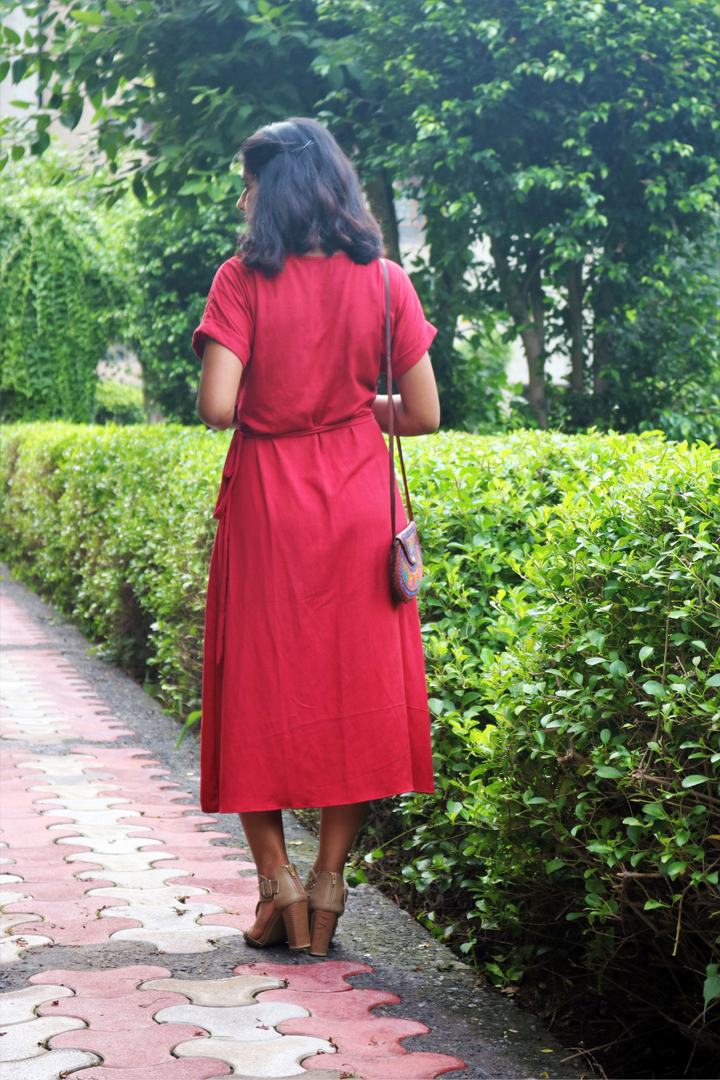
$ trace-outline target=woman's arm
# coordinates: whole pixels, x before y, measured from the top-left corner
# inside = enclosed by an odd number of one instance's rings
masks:
[[[235,404],[243,366],[238,357],[230,350],[213,339],[208,338],[204,346],[201,373],[197,401],[197,414],[204,423],[217,430],[223,430],[233,426]]]
[[[400,394],[394,396],[398,435],[406,436],[429,434],[437,431],[440,421],[440,407],[437,389],[429,354],[426,352],[420,360],[404,373],[397,377],[396,381]],[[374,416],[382,431],[388,433],[388,395],[377,395],[372,407]]]

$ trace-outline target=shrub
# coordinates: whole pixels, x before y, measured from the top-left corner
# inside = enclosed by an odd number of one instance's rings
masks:
[[[95,423],[136,424],[144,422],[146,418],[142,390],[138,387],[110,380],[106,380],[98,383],[96,388],[94,417]]]
[[[421,608],[431,702],[437,795],[399,799],[382,841],[405,831],[405,885],[417,897],[432,931],[478,959],[497,982],[517,982],[528,964],[569,953],[578,969],[597,972],[612,995],[633,1009],[633,994],[709,1055],[718,1048],[718,871],[720,867],[720,546],[720,454],[705,447],[670,446],[656,435],[612,437],[521,432],[502,437],[445,434],[409,443],[407,456],[427,570]],[[16,570],[43,590],[140,677],[149,665],[168,704],[181,715],[198,706],[204,588],[213,529],[211,513],[228,436],[173,426],[78,428],[58,424],[9,427],[1,436],[3,551]]]

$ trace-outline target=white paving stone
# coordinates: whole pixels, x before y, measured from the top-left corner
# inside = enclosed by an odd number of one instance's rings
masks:
[[[89,862],[99,864],[103,871],[107,871],[106,879],[113,873],[138,872],[153,868],[153,863],[162,861],[162,865],[171,865],[177,868],[177,875],[172,872],[168,876],[178,876],[182,871],[176,854],[161,848],[148,851],[136,851],[124,853],[102,853],[89,857],[89,853],[71,853],[64,860],[69,863],[76,862],[85,863]],[[89,875],[96,877],[100,877],[100,872],[96,870],[80,871],[76,876],[83,879]]]
[[[29,948],[53,943],[50,938],[36,934],[7,934],[0,937],[0,965],[5,965],[17,961],[22,951]]]
[[[93,897],[112,897],[126,900],[129,906],[153,908],[159,911],[171,906],[173,911],[186,910],[181,898],[190,896],[209,895],[209,890],[189,885],[166,885],[154,888],[145,887],[144,881],[138,888],[116,887],[107,887],[89,890],[89,894]],[[213,914],[226,910],[220,906],[216,905],[201,905],[206,909],[202,914]],[[193,904],[190,911],[194,912],[199,905]]]
[[[310,1015],[308,1011],[296,1005],[282,1002],[256,1003],[242,1007],[211,1007],[188,1004],[168,1007],[155,1014],[155,1021],[162,1023],[184,1023],[198,1025],[215,1037],[230,1038],[237,1041],[252,1042],[279,1039],[283,1037],[275,1028],[277,1024],[288,1019]]]
[[[179,1057],[190,1056],[215,1058],[227,1062],[238,1074],[260,1078],[275,1078],[301,1074],[305,1072],[300,1063],[303,1058],[322,1052],[335,1053],[334,1049],[328,1041],[302,1036],[284,1036],[278,1039],[261,1042],[243,1042],[230,1039],[211,1038],[188,1040],[175,1047],[173,1053]]]
[[[5,935],[14,925],[42,921],[40,916],[36,914],[18,912],[12,914],[4,912],[0,914],[0,935]]]
[[[140,840],[152,838],[152,832],[146,827],[135,825],[121,825],[115,821],[108,820],[95,823],[75,822],[76,821],[51,825],[47,828],[49,833],[66,830],[71,827],[80,833],[84,839],[91,841],[110,842],[115,840],[134,839]],[[155,837],[155,843],[160,842]],[[63,810],[63,816],[70,816],[66,815]]]
[[[122,872],[107,868],[96,871],[83,871],[75,876],[80,880],[86,881],[90,890],[95,894],[101,895],[101,889],[91,889],[93,880],[112,880],[116,887],[130,891],[141,889],[153,890],[162,888],[166,884],[167,880],[187,876],[189,885],[192,879],[191,871],[177,868],[171,869],[172,864],[164,863],[158,868]],[[179,895],[191,895],[191,889],[180,889]],[[207,892],[207,890],[192,886],[198,892]]]
[[[140,985],[139,990],[166,990],[180,993],[186,996],[193,1005],[216,1007],[233,1007],[253,1005],[256,995],[265,990],[283,988],[287,985],[284,980],[264,976],[237,976],[216,980],[197,980],[177,978],[167,978],[148,981]]]
[[[61,998],[74,996],[73,991],[66,986],[49,984],[37,986],[29,986],[17,991],[0,994],[0,1025],[5,1026],[29,1021],[35,1018],[35,1009],[42,1004]]]
[[[95,756],[70,754],[62,757],[42,755],[38,754],[16,762],[18,766],[31,766],[40,770],[48,777],[56,777],[64,781],[68,777],[83,775],[86,768],[100,764]],[[29,776],[28,778],[31,782],[35,777]],[[37,776],[38,781],[42,778]],[[92,777],[85,777],[86,780]]]
[[[2,885],[20,882],[24,880],[23,878],[16,875],[8,874],[0,874],[0,885]],[[0,861],[9,862],[13,861],[8,859],[6,860],[0,860]]]
[[[42,807],[41,814],[52,814],[52,808],[58,808],[63,807],[65,815],[77,812],[90,814],[113,809],[122,810],[121,804],[131,805],[131,800],[121,798],[120,796],[108,797],[104,791],[96,792],[88,786],[84,789],[79,787],[74,795],[64,794],[58,794],[57,798],[38,799],[33,804],[35,808]],[[124,815],[120,812],[118,816],[127,816],[129,812],[134,816],[140,816],[138,811],[125,811]],[[44,789],[57,792],[58,788],[54,787]]]
[[[51,785],[46,782],[40,785],[30,786],[27,791],[47,794],[52,791],[62,798],[81,798],[93,799],[102,795],[111,790],[121,791],[121,785],[105,781],[96,780],[85,773],[63,777],[63,783],[55,783]]]
[[[92,1053],[73,1050],[54,1050],[37,1057],[0,1063],[0,1080],[57,1080],[68,1075],[74,1070],[101,1063],[100,1059]]]
[[[235,927],[219,925],[200,925],[194,920],[202,915],[223,913],[225,909],[209,904],[193,904],[191,908],[183,908],[180,904],[176,908],[116,907],[99,913],[101,918],[110,910],[116,915],[141,922],[143,926],[114,932],[110,937],[112,941],[136,941],[154,945],[161,951],[173,953],[190,953],[215,951],[209,940],[243,933]]]
[[[121,836],[113,837],[88,837],[84,833],[71,837],[60,838],[55,842],[59,844],[80,845],[89,847],[92,852],[99,854],[127,854],[138,851],[146,846],[161,845],[162,841],[148,837],[125,837]],[[98,860],[87,857],[86,861],[97,862]]]
[[[53,1036],[65,1031],[87,1027],[83,1020],[72,1017],[48,1016],[46,1017],[36,1017],[28,1021],[4,1026],[0,1028],[2,1047],[2,1056],[5,1061],[10,1060],[30,1058],[41,1054],[45,1051],[44,1043]]]
[[[0,910],[12,903],[17,903],[25,900],[29,900],[33,898],[31,894],[23,892],[18,892],[2,891],[0,894]],[[20,881],[22,879],[15,879],[16,881]]]

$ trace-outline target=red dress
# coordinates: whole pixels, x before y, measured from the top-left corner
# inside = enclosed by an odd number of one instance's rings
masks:
[[[385,311],[384,282],[379,260],[364,267],[338,252],[331,257],[289,256],[283,271],[272,279],[232,258],[218,269],[193,346],[199,357],[209,336],[234,352],[244,365],[238,396],[240,427],[231,441],[215,514],[219,521],[211,562],[206,611],[201,744],[201,802],[204,812],[234,812],[347,804],[410,791],[434,791],[424,661],[416,602],[396,605],[390,597],[387,565],[391,537],[387,446],[371,411],[383,352]],[[403,269],[390,262],[393,374],[403,374],[423,356],[435,334]],[[406,524],[401,510],[396,528]]]

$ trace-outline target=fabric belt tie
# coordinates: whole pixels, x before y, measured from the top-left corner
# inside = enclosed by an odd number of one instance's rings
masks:
[[[272,440],[305,437],[361,425],[374,419],[373,413],[369,412],[336,423],[320,425],[311,428],[282,433],[263,433],[240,429],[236,429],[231,440],[224,465],[220,489],[213,515],[218,522],[214,551],[217,553],[217,570],[219,578],[219,597],[215,656],[216,664],[220,664],[223,660],[228,586],[229,550],[230,532],[226,518],[226,511],[230,500],[237,475],[241,449],[244,439],[261,440]]]

